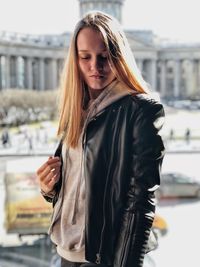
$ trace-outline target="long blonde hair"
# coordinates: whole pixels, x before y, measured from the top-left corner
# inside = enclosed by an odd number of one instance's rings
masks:
[[[61,77],[61,81],[60,110],[60,114],[58,130],[58,135],[61,135],[64,143],[66,143],[67,147],[76,147],[81,133],[83,122],[84,105],[87,93],[86,90],[87,86],[81,77],[78,65],[77,46],[77,37],[79,32],[86,27],[91,27],[99,31],[102,35],[102,37],[108,52],[108,59],[111,67],[117,79],[138,93],[146,93],[148,90],[147,86],[140,73],[139,69],[138,69],[132,52],[129,45],[126,37],[118,22],[111,16],[102,12],[97,11],[93,11],[86,14],[76,25],[70,44],[66,61],[63,69],[63,73]]]

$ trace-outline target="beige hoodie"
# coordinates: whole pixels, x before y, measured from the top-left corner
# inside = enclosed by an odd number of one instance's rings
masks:
[[[68,151],[63,144],[62,155],[64,164],[63,173],[63,190],[61,191],[60,198],[56,204],[55,209],[60,216],[53,215],[55,217],[59,218],[56,220],[51,232],[51,239],[57,246],[57,251],[60,256],[72,262],[85,262],[85,242],[84,238],[85,232],[85,182],[83,172],[83,162],[82,139],[82,135],[81,135],[77,149],[70,148]],[[97,114],[104,110],[108,106],[125,96],[135,92],[116,80],[115,79],[111,84],[107,86],[104,90],[92,103],[89,108],[84,127],[83,132],[87,126],[88,122]]]

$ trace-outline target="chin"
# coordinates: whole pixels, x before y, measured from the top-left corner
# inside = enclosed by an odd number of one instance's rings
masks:
[[[103,84],[99,85],[89,84],[88,87],[89,85],[90,89],[95,90],[101,90],[107,86],[107,84]]]

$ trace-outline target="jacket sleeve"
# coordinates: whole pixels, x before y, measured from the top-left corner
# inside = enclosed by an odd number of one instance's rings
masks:
[[[164,153],[164,146],[159,132],[162,127],[164,120],[164,111],[162,105],[153,101],[144,101],[134,113],[130,121],[132,130],[131,131],[132,146],[131,159],[131,176],[129,184],[129,189],[127,195],[126,204],[124,209],[120,232],[117,242],[117,248],[115,252],[114,267],[142,267],[145,253],[146,253],[148,240],[154,217],[155,209],[155,199],[154,192],[160,183],[160,171]]]

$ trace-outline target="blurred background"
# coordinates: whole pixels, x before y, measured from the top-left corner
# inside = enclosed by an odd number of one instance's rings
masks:
[[[59,267],[59,261],[47,235],[47,231],[52,210],[51,205],[45,202],[40,194],[35,174],[36,169],[54,152],[58,141],[56,137],[58,88],[61,70],[68,50],[71,33],[78,18],[87,11],[95,9],[104,11],[116,17],[122,24],[139,68],[142,74],[156,97],[160,98],[165,107],[166,117],[164,126],[161,133],[166,147],[166,154],[163,164],[160,189],[156,191],[157,206],[153,229],[159,244],[156,249],[146,255],[144,267],[197,267],[199,262],[198,251],[198,242],[200,219],[198,213],[200,206],[200,88],[200,32],[198,31],[199,19],[197,0],[140,1],[128,0],[53,0],[49,1],[29,0],[0,0],[1,15],[0,20],[0,267],[21,267],[44,266]]]

